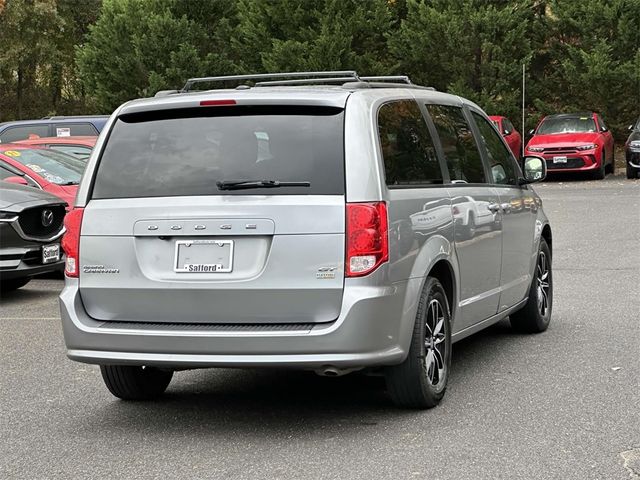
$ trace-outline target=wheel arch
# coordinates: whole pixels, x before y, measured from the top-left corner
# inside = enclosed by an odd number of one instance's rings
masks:
[[[541,236],[543,237],[546,242],[549,248],[549,250],[552,256],[553,256],[552,240],[552,233],[551,228],[549,224],[545,224],[542,230]]]
[[[440,259],[432,266],[427,275],[438,279],[444,288],[449,306],[451,319],[455,318],[456,300],[456,286],[455,275],[453,267],[449,261],[445,259]]]

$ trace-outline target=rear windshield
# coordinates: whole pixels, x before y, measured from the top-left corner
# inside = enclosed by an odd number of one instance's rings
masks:
[[[78,184],[80,180],[85,167],[85,163],[73,157],[60,152],[47,149],[17,149],[0,152],[27,167],[42,177],[49,182],[60,185],[71,185]]]
[[[538,135],[547,134],[570,133],[592,132],[596,132],[596,126],[593,118],[587,116],[581,117],[575,116],[577,117],[562,117],[548,118],[543,121],[539,127],[537,133]]]
[[[122,115],[114,124],[101,157],[95,178],[92,199],[205,195],[340,195],[344,194],[343,110],[338,108],[299,106],[217,106]],[[219,190],[217,181],[250,181],[309,182],[311,186]]]

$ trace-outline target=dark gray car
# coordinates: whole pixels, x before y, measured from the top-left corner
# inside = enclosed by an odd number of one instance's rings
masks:
[[[393,79],[366,79],[352,72],[331,72],[333,79],[257,83],[239,88],[176,94],[126,103],[112,115],[90,158],[73,209],[66,218],[67,282],[60,298],[63,329],[70,359],[100,365],[108,390],[122,399],[148,399],[163,393],[175,370],[206,367],[279,367],[308,369],[323,375],[340,375],[359,370],[385,374],[390,395],[399,406],[434,407],[444,394],[449,375],[452,343],[509,316],[516,330],[532,332],[547,330],[552,310],[551,230],[540,199],[529,184],[544,178],[546,165],[540,157],[524,157],[522,173],[508,146],[480,107],[464,99]]]
[[[57,197],[36,188],[0,182],[0,290],[4,292],[14,290],[27,284],[34,275],[55,271],[62,271],[64,267],[60,245],[60,240],[64,231],[63,222],[66,204]]]

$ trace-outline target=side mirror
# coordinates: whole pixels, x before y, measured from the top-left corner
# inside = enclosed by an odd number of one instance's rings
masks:
[[[601,127],[600,130],[602,132],[607,132],[608,130],[608,128],[606,127]]]
[[[529,131],[529,135],[533,135],[535,133],[535,129],[532,129]]]
[[[523,172],[524,178],[520,180],[520,184],[526,184],[538,182],[544,180],[546,177],[547,172],[546,163],[543,158],[536,156],[525,156],[523,159]]]
[[[503,136],[507,136],[511,134],[511,131],[507,129],[504,129],[503,132]]]
[[[25,178],[18,176],[12,176],[5,178],[3,181],[14,184],[24,185],[27,186],[28,184],[27,180]]]
[[[635,125],[629,125],[628,128],[629,131],[632,131],[634,126]]]

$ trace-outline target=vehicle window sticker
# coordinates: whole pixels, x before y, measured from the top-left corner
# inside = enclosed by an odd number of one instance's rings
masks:
[[[56,136],[59,137],[67,137],[71,136],[70,129],[69,127],[63,127],[65,128],[59,127],[57,128],[56,129]]]
[[[6,155],[12,157],[20,157],[21,155],[22,154],[18,151],[8,150],[3,153]]]

